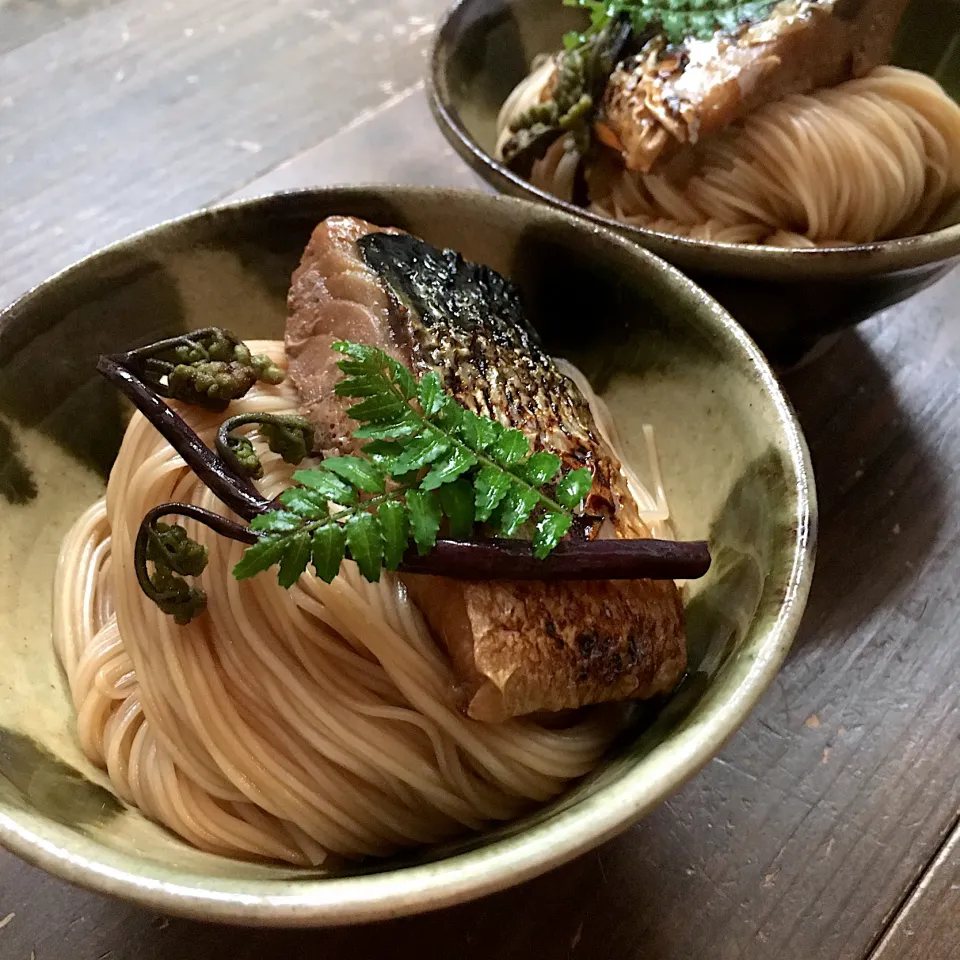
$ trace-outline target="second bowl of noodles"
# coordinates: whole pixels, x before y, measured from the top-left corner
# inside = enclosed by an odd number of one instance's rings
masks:
[[[928,286],[958,263],[960,249],[960,12],[947,0],[866,0],[857,4],[825,1],[752,5],[753,22],[685,20],[665,31],[651,4],[564,4],[559,0],[464,0],[450,11],[437,33],[431,68],[431,104],[441,129],[463,158],[498,190],[546,201],[618,230],[684,269],[729,308],[777,364],[795,364],[827,337]]]

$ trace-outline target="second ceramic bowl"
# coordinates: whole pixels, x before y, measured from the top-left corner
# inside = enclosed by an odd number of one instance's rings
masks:
[[[561,0],[461,0],[446,16],[436,34],[431,63],[430,98],[436,121],[454,149],[485,179],[500,191],[546,202],[616,230],[679,266],[731,311],[777,366],[794,366],[836,332],[861,321],[933,283],[960,262],[960,224],[920,236],[847,248],[791,250],[693,240],[617,223],[560,200],[536,188],[492,158],[496,118],[504,99],[526,73],[535,54],[557,50],[564,32],[584,26],[585,12],[562,5]],[[912,0],[900,28],[894,62],[935,76],[950,94],[960,98],[960,8],[951,0]]]

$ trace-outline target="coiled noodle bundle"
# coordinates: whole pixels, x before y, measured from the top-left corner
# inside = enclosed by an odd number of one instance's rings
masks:
[[[384,854],[409,844],[433,842],[490,820],[513,818],[533,801],[545,801],[594,766],[616,729],[608,712],[591,711],[570,724],[549,729],[527,719],[486,725],[459,713],[450,667],[400,583],[387,574],[379,584],[367,583],[350,563],[330,586],[308,573],[288,592],[269,573],[240,583],[230,574],[244,547],[187,520],[189,534],[209,548],[210,562],[199,579],[208,596],[208,613],[179,628],[141,593],[133,569],[133,543],[144,512],[160,502],[180,500],[223,512],[222,506],[141,415],[134,415],[109,480],[107,496],[84,514],[63,543],[56,584],[54,628],[56,646],[74,698],[81,746],[91,760],[106,769],[119,795],[196,846],[219,854],[317,864],[331,854],[347,857]],[[260,384],[231,406],[231,413],[289,412],[297,407],[293,386]],[[266,473],[258,487],[271,498],[289,484],[293,468],[255,440]],[[206,443],[211,443],[222,416],[189,408],[180,411]],[[250,344],[285,367],[281,342]]]
[[[913,235],[950,222],[944,211],[960,192],[960,108],[932,78],[913,71],[884,65],[861,78],[805,95],[794,95],[765,106],[675,161],[663,173],[643,174],[627,170],[611,150],[598,159],[588,156],[586,172],[591,210],[629,224],[706,240],[793,246],[845,245]],[[531,183],[568,201],[573,197],[572,137],[559,138],[532,170]]]

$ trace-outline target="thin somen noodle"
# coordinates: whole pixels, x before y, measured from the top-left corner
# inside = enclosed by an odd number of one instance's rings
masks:
[[[670,522],[670,514],[665,492],[654,435],[653,427],[648,424],[643,425],[653,490],[649,491],[640,479],[637,473],[622,456],[622,444],[612,415],[605,401],[594,390],[586,376],[573,364],[561,358],[556,358],[555,362],[559,370],[576,384],[587,401],[594,416],[599,431],[608,444],[621,455],[622,467],[631,493],[639,506],[641,518],[650,530],[652,536],[662,539],[673,539],[674,534]]]
[[[482,724],[461,714],[450,665],[398,580],[386,572],[379,584],[367,583],[350,562],[329,586],[308,572],[287,592],[269,575],[238,582],[231,573],[244,547],[188,520],[189,534],[209,550],[209,564],[198,579],[208,596],[208,613],[179,627],[140,591],[132,564],[135,536],[146,510],[165,501],[189,502],[223,514],[224,508],[147,421],[136,413],[126,432],[104,499],[81,516],[63,544],[56,581],[54,627],[56,647],[71,688],[82,748],[91,761],[105,768],[118,795],[204,851],[317,865],[331,854],[347,857],[384,854],[406,845],[434,842],[483,823],[513,817],[532,803],[548,800],[594,766],[616,732],[618,713],[596,710],[548,727],[527,718]],[[295,389],[286,381],[277,386],[259,383],[231,407],[231,413],[280,413],[297,409]],[[271,498],[289,485],[294,470],[253,434],[264,472],[257,488]],[[207,444],[212,444],[221,415],[178,404],[177,409]],[[250,344],[285,368],[283,344],[270,341]],[[660,499],[645,494],[652,509],[661,510]]]

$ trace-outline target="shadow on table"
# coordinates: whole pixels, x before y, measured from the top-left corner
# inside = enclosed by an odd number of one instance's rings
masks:
[[[898,605],[910,583],[916,579],[935,544],[947,511],[948,468],[927,441],[917,410],[906,409],[888,370],[863,334],[850,330],[829,350],[810,365],[785,375],[782,381],[795,407],[810,447],[817,483],[820,517],[817,562],[807,613],[793,654],[808,644],[821,645],[842,642],[876,610]],[[909,382],[909,398],[915,408],[921,389],[917,382]],[[905,367],[910,366],[910,348],[897,351]],[[923,375],[918,362],[909,373],[910,380]]]

